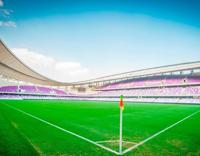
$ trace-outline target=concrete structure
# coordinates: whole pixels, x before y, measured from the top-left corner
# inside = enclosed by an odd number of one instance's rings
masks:
[[[200,75],[200,61],[194,62],[185,63],[158,67],[139,70],[128,72],[112,75],[101,77],[84,81],[75,82],[71,83],[65,83],[56,81],[49,78],[38,73],[30,68],[22,62],[8,49],[4,43],[0,40],[0,75],[5,79],[10,79],[39,85],[54,86],[58,86],[76,88],[96,88],[106,84],[111,84],[115,82],[119,82],[125,80],[136,78],[153,76],[162,75]]]

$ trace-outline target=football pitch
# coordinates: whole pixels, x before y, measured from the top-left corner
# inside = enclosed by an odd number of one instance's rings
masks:
[[[0,100],[0,155],[5,156],[22,155],[29,156],[36,155],[65,156],[102,156],[119,155],[119,109],[118,102],[88,101],[73,101],[69,100],[64,101],[54,100]],[[200,156],[200,105],[163,104],[145,103],[137,103],[125,102],[125,108],[123,112],[123,151],[122,155],[129,156],[144,156],[177,155]]]

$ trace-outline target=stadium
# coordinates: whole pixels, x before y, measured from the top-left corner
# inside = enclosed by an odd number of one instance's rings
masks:
[[[200,41],[200,1],[196,0],[91,0],[64,0],[60,1],[46,0],[0,0],[0,156],[136,156],[200,156]]]
[[[14,155],[62,155],[67,153],[67,155],[156,155],[158,149],[161,155],[168,154],[166,155],[177,154],[186,155],[191,152],[191,155],[198,155],[200,146],[199,139],[199,127],[195,124],[199,122],[200,86],[200,62],[194,62],[171,65],[139,70],[123,73],[72,83],[64,83],[52,80],[36,72],[28,67],[13,54],[5,44],[1,40],[0,45],[0,57],[1,85],[0,89],[1,117],[0,117],[2,125],[0,129],[1,139],[1,154],[6,154],[11,148]],[[122,149],[121,154],[119,151],[119,120],[118,103],[120,95],[123,95],[125,104]]]
[[[104,77],[68,84],[54,81],[37,73],[21,62],[1,41],[1,77],[2,87],[0,88],[1,94],[1,98],[28,99],[69,99],[98,100],[113,101],[117,101],[120,95],[124,95],[128,101],[137,102],[153,102],[176,103],[190,103],[199,104],[200,102],[199,96],[200,92],[200,62],[195,62],[178,64],[140,70],[124,73]]]

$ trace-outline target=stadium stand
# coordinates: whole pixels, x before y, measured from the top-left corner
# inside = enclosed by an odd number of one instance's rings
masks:
[[[200,83],[200,78],[199,76],[189,77],[171,76],[162,76],[158,77],[154,77],[142,79],[138,79],[121,82],[115,83],[110,85],[106,85],[101,88],[101,90],[117,89],[124,88],[130,88],[145,87],[162,86],[166,86],[183,85],[189,85],[196,84]]]
[[[0,87],[0,92],[3,93],[24,93],[37,94],[50,95],[48,94],[62,95],[66,95],[66,93],[64,91],[56,89],[48,88],[49,87],[35,86],[24,85],[22,86],[4,86]]]
[[[118,101],[118,99],[121,94],[125,96],[125,101],[144,102],[154,102],[177,103],[193,103],[200,104],[200,61],[170,65],[133,71],[88,80],[71,83],[65,83],[52,80],[34,71],[17,58],[5,45],[1,40],[0,42],[0,98],[7,99],[64,99],[95,100]],[[60,87],[64,89],[56,89]]]

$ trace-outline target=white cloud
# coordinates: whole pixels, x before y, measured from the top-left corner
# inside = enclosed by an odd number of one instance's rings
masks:
[[[12,12],[13,14],[13,10],[7,9],[0,9],[0,16],[5,17],[5,18],[10,16],[11,14]]]
[[[16,27],[16,23],[12,21],[0,21],[0,27]]]
[[[3,0],[0,0],[0,7],[2,7],[4,5]]]
[[[81,64],[80,66],[80,63],[76,62],[58,62],[55,67],[57,70],[62,70],[60,71],[71,69],[75,69],[80,68]]]
[[[68,82],[72,82],[82,80],[85,78],[88,78],[88,74],[90,73],[89,69],[86,68],[82,66],[79,62],[71,61],[58,60],[48,56],[46,56],[30,50],[26,48],[14,48],[12,49],[11,49],[18,58],[20,59],[27,65],[36,71],[48,77],[59,81]]]
[[[82,68],[80,69],[74,70],[70,72],[70,75],[75,76],[81,75],[89,72],[90,71],[86,68]]]

